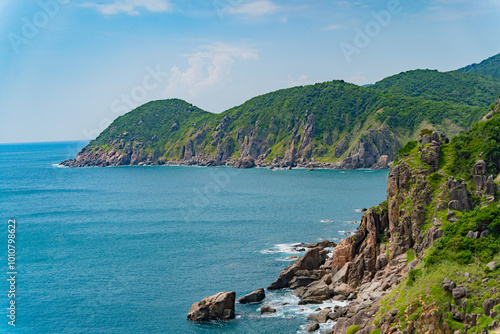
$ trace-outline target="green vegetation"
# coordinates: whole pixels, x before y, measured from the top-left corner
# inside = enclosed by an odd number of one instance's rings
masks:
[[[346,332],[346,334],[354,334],[358,332],[360,326],[358,325],[354,325],[350,327],[349,327]]]
[[[437,101],[446,101],[473,106],[480,106],[485,107],[490,105],[493,100],[497,97],[500,91],[500,77],[497,79],[479,74],[475,73],[451,72],[444,73],[431,70],[415,70],[402,73],[385,79],[372,86],[372,88],[396,94],[428,100]],[[498,67],[500,70],[500,62]]]
[[[376,329],[372,331],[371,330],[370,334],[381,334],[381,330],[380,329]]]
[[[496,176],[500,171],[500,114],[495,114],[492,119],[474,124],[470,130],[452,139],[450,144],[442,144],[441,157],[438,171],[425,177],[434,199],[427,209],[425,226],[430,226],[434,217],[441,220],[441,226],[444,236],[434,241],[431,247],[424,255],[420,264],[415,269],[411,270],[403,283],[382,300],[381,309],[376,317],[378,322],[388,312],[394,308],[399,309],[397,326],[402,329],[410,322],[417,320],[424,313],[437,312],[444,321],[440,326],[447,326],[451,331],[464,330],[464,323],[455,320],[451,308],[467,314],[480,314],[476,326],[469,329],[467,333],[479,333],[494,320],[499,321],[500,317],[493,319],[483,314],[482,302],[486,299],[500,297],[500,269],[492,271],[485,265],[491,261],[500,262],[500,205],[497,201],[487,205],[485,197],[473,196],[475,208],[467,212],[455,212],[456,220],[448,220],[447,210],[438,211],[437,206],[442,199],[446,202],[449,195],[447,184],[448,177],[454,176],[458,180],[465,180],[468,189],[474,190],[474,183],[472,179],[472,169],[477,160],[483,159],[487,162],[488,174]],[[398,163],[403,163],[416,171],[428,168],[420,161],[420,154],[415,144],[410,143],[400,150],[404,156],[398,156]],[[443,281],[445,277],[462,286],[469,292],[466,303],[457,304],[450,292],[443,289]],[[480,233],[488,230],[488,234],[476,239],[467,236],[470,231]],[[406,253],[408,262],[412,260],[413,249]]]
[[[458,70],[458,71],[462,72],[471,73],[477,73],[495,78],[500,79],[500,55],[497,55],[485,60],[479,64],[473,64]]]
[[[465,213],[458,222],[447,224],[444,228],[444,237],[436,241],[433,248],[430,250],[425,259],[427,266],[430,266],[446,259],[462,265],[478,262],[485,263],[490,262],[497,253],[500,252],[500,209],[497,203],[484,207],[480,207],[470,212]],[[487,230],[490,232],[486,237],[475,239],[466,236],[469,231],[477,231],[481,232]]]

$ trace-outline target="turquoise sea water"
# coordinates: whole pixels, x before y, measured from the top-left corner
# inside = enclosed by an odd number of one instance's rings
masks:
[[[0,145],[0,258],[3,277],[0,292],[0,333],[300,333],[312,308],[296,306],[297,300],[286,291],[269,293],[266,302],[279,310],[276,315],[261,317],[258,311],[259,305],[236,305],[236,320],[195,325],[185,319],[191,303],[221,291],[236,291],[237,298],[258,288],[267,287],[290,262],[288,245],[300,242],[314,242],[322,239],[339,240],[358,226],[350,221],[360,221],[361,215],[356,209],[375,205],[385,199],[387,171],[350,171],[316,170],[272,171],[268,169],[235,170],[231,168],[159,167],[82,168],[76,169],[56,167],[60,161],[73,157],[85,142]],[[9,218],[17,219],[16,242],[17,285],[16,290],[16,327],[8,326],[7,223]]]

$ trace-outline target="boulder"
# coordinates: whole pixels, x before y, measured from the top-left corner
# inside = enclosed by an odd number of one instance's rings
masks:
[[[470,208],[468,200],[468,196],[466,186],[464,182],[459,182],[453,177],[448,178],[448,187],[450,194],[450,198],[449,209],[452,210],[462,211],[469,210]]]
[[[445,291],[452,292],[454,288],[455,290],[456,284],[449,279],[447,278],[445,278],[443,282],[443,288]]]
[[[260,302],[265,299],[265,292],[263,288],[256,290],[246,295],[239,299],[238,300],[239,303],[242,304],[252,303],[256,303]]]
[[[497,299],[487,299],[485,300],[484,300],[482,305],[484,313],[486,316],[490,316],[493,308],[494,307],[499,304],[499,300]]]
[[[342,284],[334,288],[334,291],[335,295],[341,295],[345,297],[349,296],[350,294],[354,292],[354,289],[348,285],[344,283],[342,283]]]
[[[291,280],[290,284],[290,288],[292,289],[296,289],[300,287],[305,287],[317,280],[316,278],[305,276],[298,276],[300,277],[295,277]]]
[[[466,292],[464,288],[462,287],[457,287],[452,290],[452,295],[453,299],[457,300],[458,299],[464,298],[466,296]]]
[[[238,168],[245,169],[252,168],[256,166],[254,158],[249,155],[244,158],[236,162],[233,166],[234,168]]]
[[[321,281],[317,281],[310,284],[304,289],[297,292],[296,294],[294,290],[294,294],[298,295],[302,300],[326,300],[331,297],[332,293],[329,286],[322,280]]]
[[[187,319],[191,321],[206,321],[222,319],[225,320],[235,318],[235,302],[236,292],[220,292],[218,294],[204,298],[199,302],[193,303],[188,312]]]
[[[275,309],[265,305],[260,308],[261,314],[274,313],[276,313],[276,309]]]
[[[318,323],[325,323],[329,320],[328,313],[313,313],[308,316],[308,321],[310,321]]]
[[[495,271],[498,267],[497,263],[493,261],[491,263],[490,261],[487,265],[487,266],[491,271]]]
[[[320,329],[320,325],[316,322],[317,323],[314,323],[308,327],[306,331],[308,332],[312,332],[316,331]]]

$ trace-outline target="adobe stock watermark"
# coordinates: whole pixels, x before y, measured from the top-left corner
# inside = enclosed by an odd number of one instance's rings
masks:
[[[59,12],[62,6],[68,4],[71,0],[41,0],[37,3],[40,9],[29,18],[24,15],[21,19],[22,24],[20,30],[20,34],[12,32],[12,31],[8,33],[7,37],[15,53],[18,54],[22,45],[26,45],[38,35],[41,29],[47,26],[51,19],[55,17]]]
[[[354,34],[353,43],[351,44],[344,42],[340,43],[340,48],[348,64],[352,62],[352,58],[355,54],[359,54],[370,45],[372,41],[380,35],[384,29],[388,27],[391,23],[394,15],[400,14],[403,12],[403,8],[399,0],[390,0],[387,7],[387,10],[383,10],[376,12],[372,10],[371,15],[374,19],[366,23],[363,29],[358,26],[354,27]]]
[[[213,4],[216,12],[220,19],[220,20],[224,20],[224,15],[226,11],[232,8],[235,8],[241,5],[243,1],[241,0],[214,0]]]
[[[147,74],[143,78],[141,84],[135,86],[127,93],[120,94],[120,97],[112,101],[110,105],[110,109],[113,114],[123,114],[128,112],[145,102],[150,92],[155,90],[170,76],[170,72],[163,72],[159,64],[154,68],[148,66],[145,70]],[[102,118],[97,128],[90,130],[84,129],[82,132],[86,139],[90,140],[94,139],[113,122],[108,118]]]

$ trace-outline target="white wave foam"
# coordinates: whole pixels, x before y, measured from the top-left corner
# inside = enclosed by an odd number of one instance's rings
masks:
[[[300,243],[293,243],[291,244],[278,244],[273,247],[273,248],[265,250],[263,250],[259,253],[266,254],[283,253],[288,254],[295,255],[303,253],[298,251],[295,249],[302,244]]]
[[[305,323],[297,333],[305,333],[305,331],[310,324],[307,324],[307,318],[309,314],[314,313],[318,307],[322,309],[326,308],[330,308],[333,310],[335,306],[344,307],[348,305],[348,302],[340,302],[331,300],[325,301],[321,304],[298,305],[300,299],[292,294],[290,290],[286,290],[282,291],[266,291],[266,305],[276,309],[276,313],[262,315],[266,317],[271,317],[294,318],[298,316],[303,317]],[[322,330],[325,329],[329,329],[335,324],[331,320],[324,324],[320,325]]]
[[[58,164],[52,164],[52,167],[59,168],[68,168],[70,167]]]
[[[324,223],[332,223],[333,221],[334,220],[324,219],[319,222]]]

